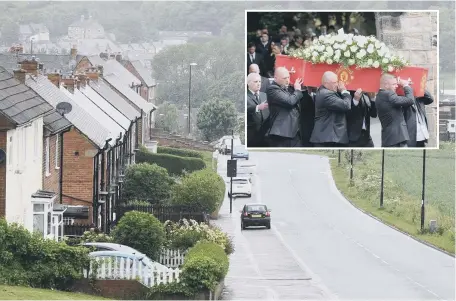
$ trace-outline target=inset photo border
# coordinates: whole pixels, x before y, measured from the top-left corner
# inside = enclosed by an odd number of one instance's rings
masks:
[[[454,121],[445,119],[440,125],[439,114],[447,108],[439,103],[439,37],[438,32],[439,10],[381,11],[335,11],[245,10],[246,79],[245,120],[245,135],[246,147],[250,150],[266,148],[341,149],[439,149],[439,139],[446,139],[442,133],[450,135]]]

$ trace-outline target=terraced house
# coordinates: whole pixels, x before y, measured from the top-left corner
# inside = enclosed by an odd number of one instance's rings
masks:
[[[1,69],[0,91],[1,131],[0,146],[5,154],[5,163],[0,169],[4,176],[0,181],[0,215],[5,216],[8,221],[15,221],[25,225],[31,230],[42,229],[45,236],[54,235],[56,240],[63,235],[62,223],[75,223],[93,224],[105,230],[115,219],[115,208],[121,194],[124,170],[127,165],[134,163],[134,155],[139,146],[146,139],[143,125],[146,118],[155,110],[155,106],[149,103],[113,74],[109,74],[109,81],[104,79],[102,66],[83,68],[64,76],[58,72],[49,72],[45,74],[46,67],[33,58],[18,63],[19,68],[13,71],[14,75],[3,68]],[[37,217],[34,225],[32,213],[35,206],[43,218]],[[30,109],[36,107],[41,109],[37,111]],[[14,154],[10,160],[8,152]],[[44,206],[32,205],[38,202]],[[27,188],[18,187],[26,184]],[[11,164],[6,164],[9,158]]]

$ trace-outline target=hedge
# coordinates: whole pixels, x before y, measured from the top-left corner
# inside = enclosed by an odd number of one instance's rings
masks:
[[[170,175],[180,175],[184,174],[184,170],[190,173],[194,171],[201,170],[206,168],[205,162],[201,158],[183,157],[169,154],[161,153],[156,154],[140,149],[136,155],[136,163],[143,163],[156,164],[166,169]]]
[[[186,149],[176,148],[170,147],[158,146],[157,149],[157,153],[169,154],[178,156],[183,157],[190,157],[204,159],[203,154],[197,151]]]
[[[225,277],[228,272],[229,266],[229,259],[222,247],[212,242],[200,241],[188,251],[182,269],[181,281],[192,290],[199,291],[208,289],[207,290],[213,291],[219,282]]]

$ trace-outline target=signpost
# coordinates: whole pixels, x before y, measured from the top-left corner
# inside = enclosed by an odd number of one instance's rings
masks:
[[[232,179],[237,176],[237,160],[233,160],[233,144],[234,134],[232,130],[231,147],[231,159],[227,160],[227,177],[230,177],[230,188],[229,192],[230,198],[230,213],[232,213],[232,199],[233,201],[232,186],[233,186]]]

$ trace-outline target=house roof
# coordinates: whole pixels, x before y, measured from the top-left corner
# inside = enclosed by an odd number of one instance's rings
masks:
[[[74,88],[74,93],[69,92],[68,90],[63,87],[60,87],[60,91],[61,91],[67,96],[72,99],[80,105],[88,115],[92,116],[96,120],[106,129],[110,132],[110,136],[106,138],[112,138],[112,141],[115,141],[120,135],[120,133],[124,134],[125,130],[108,115],[104,112],[82,93],[78,89]]]
[[[51,135],[59,132],[73,125],[64,117],[60,114],[54,110],[50,113],[46,114],[43,118],[44,125],[46,129],[47,128]]]
[[[45,70],[50,71],[59,70],[63,73],[70,73],[75,66],[75,61],[72,60],[70,55],[64,55],[42,54],[32,54],[38,61],[44,65]],[[18,55],[11,53],[6,54],[0,54],[0,66],[3,66],[7,71],[12,72],[17,66],[19,62],[25,59],[30,59],[31,54],[20,54]]]
[[[142,110],[146,113],[148,113],[156,109],[156,108],[153,104],[148,102],[121,81],[121,79],[114,74],[108,74],[104,76],[104,79],[116,89],[138,108]]]
[[[124,66],[114,59],[110,59],[106,61],[104,61],[103,68],[103,73],[108,74],[112,73],[116,75],[123,83],[130,87],[134,82],[134,85],[141,85],[141,81],[124,67]]]
[[[89,86],[85,86],[87,87],[82,87],[78,90],[81,92],[90,100],[101,110],[109,116],[120,126],[126,131],[130,127],[131,121],[126,117],[111,104]]]
[[[91,56],[87,56],[87,58],[92,65],[93,66],[94,66],[98,65],[103,66],[105,61],[98,55],[89,55]]]
[[[0,67],[0,111],[18,126],[29,122],[45,114],[53,111],[53,107],[31,89],[14,78],[14,76],[8,72],[2,67]]]
[[[116,92],[106,83],[104,79],[100,78],[98,82],[90,81],[89,83],[90,87],[100,95],[123,114],[127,118],[132,121],[141,116],[140,111],[137,107],[133,105],[127,100],[121,96]]]
[[[100,148],[104,147],[107,139],[110,138],[110,132],[99,122],[85,111],[79,104],[63,93],[52,83],[48,79],[48,78],[42,75],[36,76],[27,76],[26,85],[33,89],[36,92],[55,108],[57,104],[64,101],[70,103],[72,106],[72,111],[64,116],[69,120],[74,126],[91,140],[94,144]],[[112,145],[116,142],[111,141]]]
[[[156,83],[154,79],[152,78],[151,74],[152,73],[148,71],[139,60],[133,60],[135,61],[131,61],[131,63],[138,73],[142,80],[146,85],[148,87],[152,87],[156,85]]]

